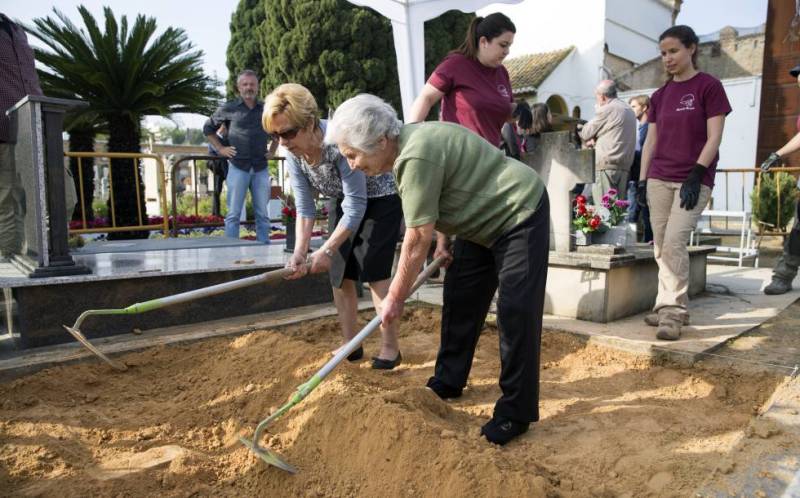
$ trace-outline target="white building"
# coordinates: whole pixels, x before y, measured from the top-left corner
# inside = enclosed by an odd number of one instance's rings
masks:
[[[494,4],[478,11],[479,16],[502,11],[514,22],[517,30],[507,66],[512,74],[512,85],[516,94],[532,102],[548,102],[554,114],[567,114],[589,120],[594,114],[594,88],[597,82],[630,69],[651,59],[658,54],[657,38],[666,29],[672,25],[682,2],[678,0],[562,0],[556,1],[527,0],[515,5]],[[529,81],[514,81],[512,69],[513,59],[526,55],[565,51],[572,46],[572,51],[556,66],[536,80],[533,89]],[[524,92],[518,92],[518,88],[525,88]]]

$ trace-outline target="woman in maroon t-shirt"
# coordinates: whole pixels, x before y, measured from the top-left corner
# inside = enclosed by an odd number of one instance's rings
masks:
[[[721,82],[709,74],[698,71],[696,65],[698,38],[689,26],[678,25],[668,29],[660,36],[659,43],[662,61],[669,76],[669,81],[652,95],[648,118],[649,128],[642,154],[637,200],[649,206],[654,238],[654,251],[659,270],[658,292],[653,313],[645,318],[646,324],[658,327],[656,337],[663,340],[676,340],[680,338],[681,326],[688,324],[689,257],[687,247],[689,237],[710,197],[726,115],[732,111]]]
[[[456,50],[452,52],[438,65],[415,101],[406,122],[416,122],[424,120],[433,106],[441,100],[441,120],[457,123],[470,129],[499,148],[502,141],[501,130],[504,123],[510,120],[515,107],[508,72],[502,64],[514,39],[516,28],[510,19],[502,13],[494,13],[484,18],[476,17],[471,23],[464,43]]]

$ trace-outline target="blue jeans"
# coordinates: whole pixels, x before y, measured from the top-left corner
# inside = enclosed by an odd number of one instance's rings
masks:
[[[256,172],[252,170],[244,171],[230,163],[226,179],[227,187],[227,214],[225,218],[225,236],[239,239],[240,216],[245,204],[245,198],[248,188],[251,193],[255,213],[256,233],[256,240],[269,245],[270,222],[267,209],[270,187],[270,179],[268,169]]]

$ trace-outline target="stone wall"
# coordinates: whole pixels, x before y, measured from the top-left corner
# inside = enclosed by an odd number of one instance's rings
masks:
[[[758,75],[762,73],[764,50],[764,34],[763,30],[756,33],[739,36],[738,32],[732,27],[727,27],[720,30],[718,40],[710,41],[699,44],[698,65],[700,69],[722,80]],[[660,57],[656,57],[632,70],[619,73],[616,79],[622,89],[643,89],[659,87],[666,81],[664,72]]]

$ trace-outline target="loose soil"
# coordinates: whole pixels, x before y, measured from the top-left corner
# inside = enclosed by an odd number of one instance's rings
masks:
[[[392,372],[372,371],[367,361],[341,365],[315,392],[271,426],[263,442],[301,470],[293,476],[263,463],[237,441],[240,434],[250,437],[257,423],[286,401],[292,392],[329,358],[329,352],[340,343],[335,317],[284,328],[178,346],[161,347],[117,357],[132,368],[120,374],[97,362],[52,368],[0,386],[0,496],[384,496],[480,497],[539,496],[690,496],[720,465],[735,466],[730,453],[782,378],[774,374],[701,364],[688,368],[651,364],[648,359],[586,344],[571,336],[547,332],[543,337],[541,419],[528,433],[501,449],[479,437],[479,428],[490,416],[499,392],[497,381],[499,366],[497,330],[488,325],[479,341],[469,385],[461,399],[445,403],[423,387],[433,368],[438,345],[439,309],[419,306],[407,308],[400,332],[404,363]],[[367,340],[366,358],[377,351],[377,337]]]

